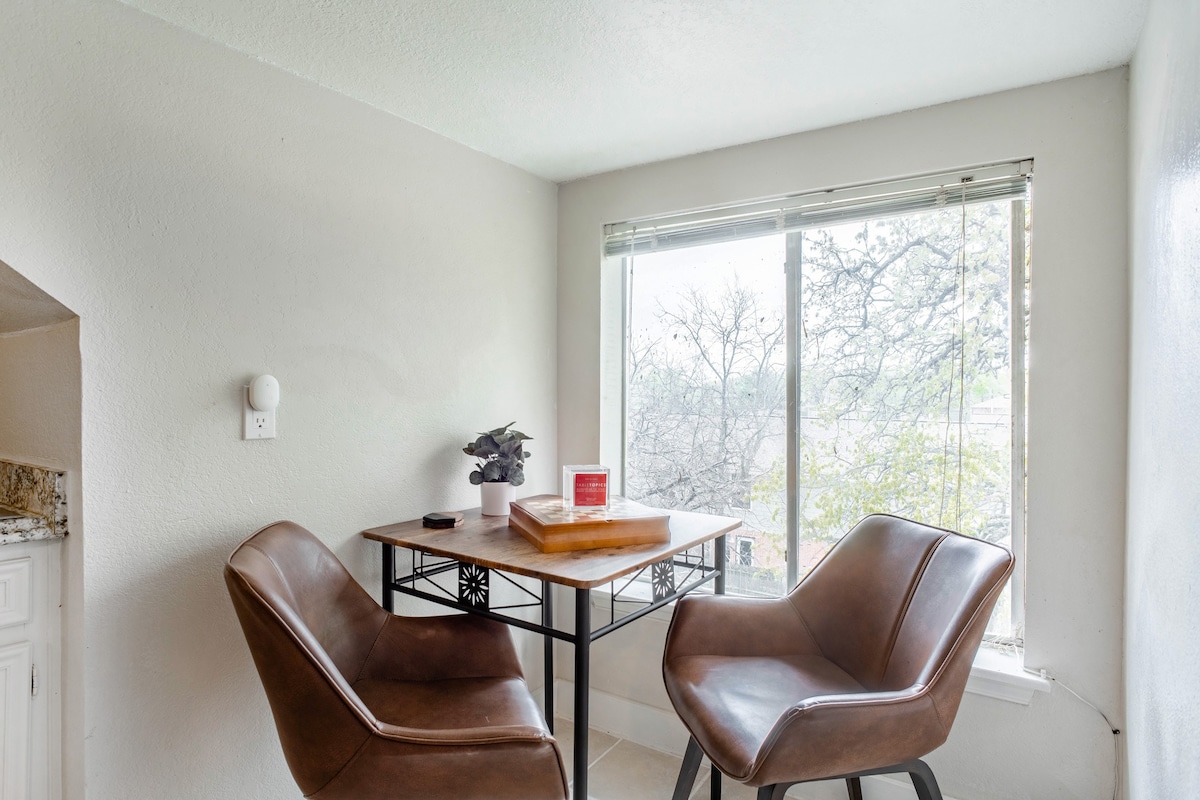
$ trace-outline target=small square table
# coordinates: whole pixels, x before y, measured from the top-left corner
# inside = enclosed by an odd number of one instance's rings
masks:
[[[544,635],[545,709],[547,724],[553,732],[553,639],[574,644],[574,798],[587,798],[588,732],[590,643],[712,581],[714,593],[723,593],[726,558],[725,535],[742,524],[737,518],[670,510],[670,542],[543,554],[508,525],[508,517],[481,516],[479,509],[466,510],[464,525],[453,529],[425,529],[420,519],[367,529],[362,536],[382,543],[382,599],[385,610],[393,611],[395,591]],[[590,590],[608,584],[614,601],[645,569],[650,569],[650,599],[635,611],[617,619],[614,610],[608,623],[592,631]],[[554,626],[551,585],[556,584],[575,589],[575,625],[570,632]],[[529,602],[495,606],[490,601],[493,575],[522,591]],[[541,596],[505,576],[504,572],[540,580]],[[540,624],[503,612],[541,606]],[[406,574],[397,576],[397,547],[411,552],[411,566]],[[457,590],[452,592],[435,581],[436,577],[453,572]],[[613,583],[622,578],[628,578],[619,590]]]

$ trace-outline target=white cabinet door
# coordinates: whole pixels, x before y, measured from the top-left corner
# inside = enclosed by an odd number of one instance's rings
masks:
[[[50,658],[59,629],[56,613],[60,597],[57,586],[58,542],[36,541],[4,544],[0,549],[0,800],[58,800],[61,796],[57,742],[60,730],[53,715],[58,713],[56,676],[57,662]],[[38,674],[39,691],[33,692],[32,677]]]
[[[31,557],[16,558],[0,561],[0,628],[28,625],[32,620],[32,599],[33,561]],[[8,642],[0,638],[0,645]]]
[[[21,642],[0,647],[0,738],[0,800],[29,800],[29,745],[31,734],[31,697],[30,682],[33,646],[31,642]]]

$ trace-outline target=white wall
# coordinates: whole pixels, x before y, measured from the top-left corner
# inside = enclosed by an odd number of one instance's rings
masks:
[[[1200,558],[1200,416],[1200,380],[1195,371],[1200,352],[1200,6],[1193,0],[1154,0],[1133,64],[1131,92],[1132,256],[1129,508],[1125,666],[1126,664],[1131,798],[1200,797],[1200,686],[1195,679],[1200,662],[1198,568]]]
[[[68,731],[85,743],[88,798],[295,798],[260,685],[225,592],[220,570],[227,555],[252,529],[281,517],[297,520],[321,536],[366,586],[378,585],[378,547],[357,537],[361,529],[442,508],[478,504],[460,448],[472,432],[515,419],[534,437],[528,491],[553,491],[555,481],[555,186],[428,132],[176,29],[113,1],[83,0],[66,3],[6,3],[0,34],[0,187],[0,258],[80,315],[85,553],[86,711],[67,720]],[[283,388],[276,441],[240,441],[240,385],[260,371],[277,375]],[[67,796],[84,796],[77,778]]]
[[[693,208],[1025,157],[1035,158],[1028,473],[1027,665],[1045,668],[1120,720],[1127,355],[1127,74],[1119,70],[625,170],[565,184],[559,188],[559,455],[564,463],[588,463],[599,454],[601,225]],[[949,742],[929,759],[948,794],[965,800],[1110,797],[1113,771],[1113,738],[1099,716],[1057,687],[1050,695],[1038,694],[1029,708],[968,694]],[[633,626],[594,648],[593,686],[666,707],[659,674],[662,626]],[[569,667],[565,652],[558,665]]]
[[[69,536],[61,543],[52,546],[60,560],[63,646],[60,652],[60,703],[64,719],[81,720],[83,715],[83,535],[81,477],[81,373],[78,319],[74,319],[45,327],[0,335],[0,457],[66,472]],[[65,787],[82,786],[83,741],[81,733],[64,726],[62,761]],[[34,313],[56,315],[58,311],[46,312],[46,302],[33,301]]]

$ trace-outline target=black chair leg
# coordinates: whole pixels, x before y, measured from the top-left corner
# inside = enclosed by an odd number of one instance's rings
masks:
[[[944,800],[932,771],[925,762],[916,759],[912,761],[888,767],[872,769],[844,776],[850,800],[863,800],[861,776],[892,774],[908,772],[919,800]],[[785,791],[793,784],[782,783],[758,788],[756,800],[784,800]],[[684,800],[677,794],[675,800]]]
[[[907,764],[909,774],[919,799],[920,800],[944,800],[933,772],[926,763],[919,759]]]
[[[671,800],[687,800],[693,788],[702,757],[702,753],[694,737],[690,737],[684,756],[674,792]]]
[[[710,776],[710,800],[721,800],[722,792],[722,784],[721,786],[722,774],[715,765],[711,765]]]

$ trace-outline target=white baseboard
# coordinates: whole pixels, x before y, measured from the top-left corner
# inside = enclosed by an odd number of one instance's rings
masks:
[[[590,692],[589,723],[591,727],[651,749],[681,757],[688,741],[688,733],[675,713],[592,688]],[[862,779],[864,800],[916,800],[916,794],[910,781],[886,776],[875,776]],[[830,781],[795,786],[786,797],[801,800],[846,800],[845,784],[840,781]],[[570,720],[573,716],[574,682],[556,678],[554,685],[556,715]],[[955,800],[946,795],[943,800]]]

